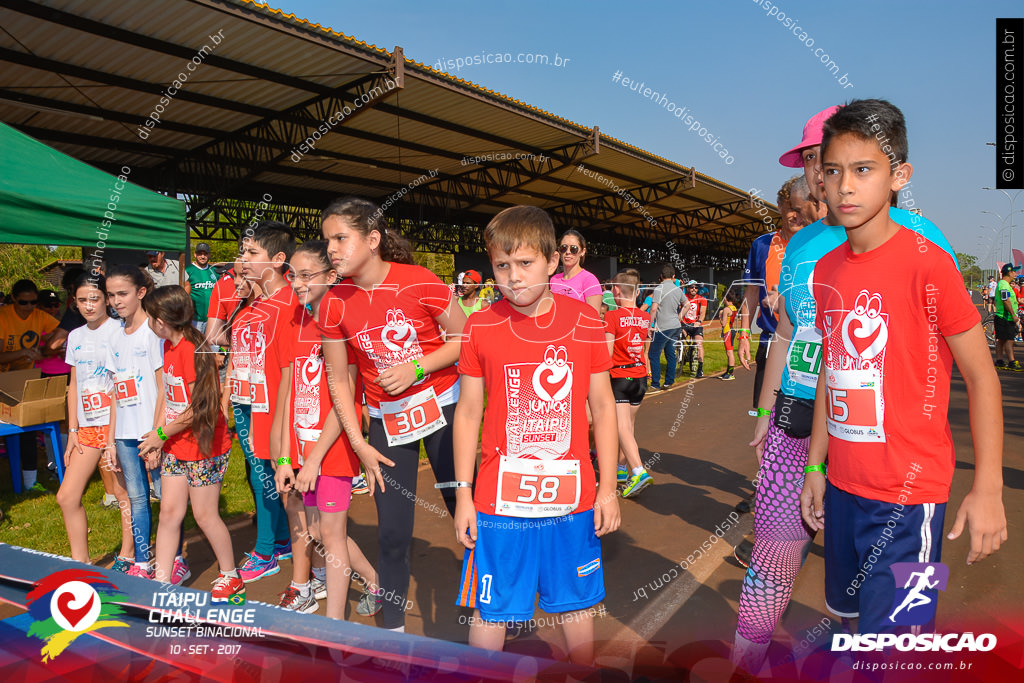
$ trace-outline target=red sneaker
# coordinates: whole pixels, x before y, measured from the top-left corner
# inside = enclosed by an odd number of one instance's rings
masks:
[[[244,595],[246,591],[244,582],[238,577],[228,577],[221,573],[215,581],[213,582],[214,586],[211,592],[213,602],[224,602],[229,600],[232,595]]]

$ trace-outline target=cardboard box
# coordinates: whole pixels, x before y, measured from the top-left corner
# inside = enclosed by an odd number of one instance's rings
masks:
[[[63,420],[66,416],[67,376],[42,378],[39,369],[22,370],[0,373],[0,420],[23,427]]]

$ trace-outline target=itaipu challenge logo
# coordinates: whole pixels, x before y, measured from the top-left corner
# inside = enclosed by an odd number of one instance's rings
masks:
[[[44,663],[60,655],[76,638],[85,633],[108,627],[129,627],[126,623],[111,618],[124,612],[121,606],[114,602],[114,597],[120,594],[116,586],[100,573],[86,570],[69,569],[57,572],[35,583],[31,592],[27,596],[27,609],[34,622],[26,634],[45,641],[40,653]]]

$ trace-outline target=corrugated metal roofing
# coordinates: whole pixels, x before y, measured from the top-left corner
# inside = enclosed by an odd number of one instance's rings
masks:
[[[271,193],[277,201],[318,208],[330,197],[355,192],[382,201],[425,172],[437,173],[403,198],[406,211],[450,224],[478,225],[505,206],[525,201],[551,210],[560,228],[576,227],[609,244],[629,242],[632,247],[664,245],[665,240],[721,258],[742,258],[751,238],[765,229],[746,192],[602,133],[598,155],[587,146],[595,130],[408,58],[403,59],[404,87],[377,97],[318,141],[315,149],[296,163],[289,153],[331,112],[326,103],[369,76],[394,75],[395,53],[251,0],[164,0],[154,3],[107,0],[8,0],[0,11],[0,58],[4,63],[0,97],[0,119],[104,170],[129,164],[136,180],[158,190],[214,201],[219,193],[242,200]],[[503,152],[555,156],[546,164],[523,162],[464,164],[463,158]],[[657,231],[614,192],[625,187],[657,222]],[[175,95],[161,105],[161,98],[180,75],[187,77]],[[138,132],[154,109],[161,111],[158,126]]]

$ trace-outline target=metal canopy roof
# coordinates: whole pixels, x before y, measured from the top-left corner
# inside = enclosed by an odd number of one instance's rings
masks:
[[[0,61],[0,120],[106,171],[130,167],[132,181],[159,191],[188,197],[193,235],[211,239],[231,237],[258,211],[261,198],[271,205],[264,211],[311,233],[318,231],[318,211],[334,197],[352,193],[377,200],[422,247],[437,251],[479,250],[482,227],[500,209],[523,202],[550,211],[558,229],[576,228],[589,238],[593,251],[637,262],[659,257],[667,248],[693,264],[734,265],[746,255],[751,240],[766,229],[757,205],[746,192],[586,127],[406,58],[400,47],[391,52],[247,0],[163,0],[153,3],[112,0],[5,0],[0,11]],[[465,159],[487,155],[496,160],[468,164]],[[304,139],[314,146],[301,154]],[[778,211],[766,205],[774,221]]]

